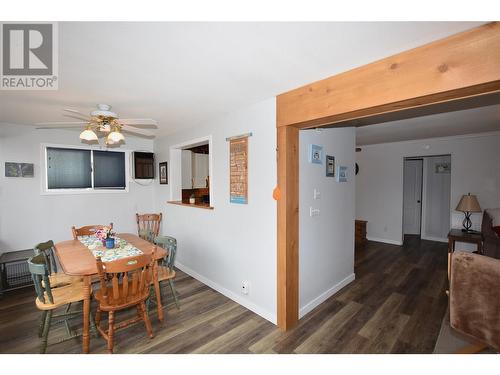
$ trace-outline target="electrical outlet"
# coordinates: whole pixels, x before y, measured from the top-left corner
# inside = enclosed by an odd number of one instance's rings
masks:
[[[315,209],[312,207],[310,207],[310,217],[317,216],[321,215],[320,214],[320,209]]]
[[[242,294],[247,295],[249,294],[250,290],[250,282],[248,281],[242,281],[241,288],[241,290]]]

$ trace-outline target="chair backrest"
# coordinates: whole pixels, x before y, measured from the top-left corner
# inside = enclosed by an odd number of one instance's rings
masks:
[[[73,239],[76,240],[78,236],[91,235],[95,234],[96,230],[101,229],[105,227],[110,227],[112,230],[113,226],[113,222],[108,225],[89,225],[78,228],[77,229],[74,225],[72,228]]]
[[[450,296],[449,300],[450,314],[450,323],[453,328],[499,351],[500,347],[500,260],[486,256],[462,251],[455,251],[451,257]]]
[[[177,242],[175,238],[168,236],[157,236],[154,241],[155,244],[169,251],[166,260],[166,264],[169,269],[172,270],[175,264],[176,255],[177,251]]]
[[[32,276],[36,293],[39,300],[43,303],[54,303],[54,300],[50,283],[48,266],[45,255],[41,253],[28,259],[29,270]]]
[[[54,244],[52,240],[42,243],[40,243],[34,247],[34,251],[35,255],[43,254],[47,265],[49,275],[55,273],[58,271],[55,253],[54,250]]]
[[[142,238],[150,242],[153,242],[154,238],[159,235],[160,226],[162,218],[162,213],[156,214],[144,214],[140,215],[136,212],[136,218],[138,230],[138,235]]]
[[[144,254],[137,256],[124,258],[108,262],[103,262],[99,256],[96,260],[100,284],[100,288],[104,302],[108,305],[118,306],[132,300],[143,297],[148,295],[151,281],[155,274],[156,266],[155,256],[156,250],[156,246],[154,246],[151,254]],[[108,290],[108,282],[112,286]]]

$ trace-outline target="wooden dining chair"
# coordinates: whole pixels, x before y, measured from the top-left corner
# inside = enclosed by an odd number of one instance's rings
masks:
[[[54,249],[54,244],[52,240],[42,243],[40,243],[34,247],[34,251],[35,255],[41,254],[45,259],[48,271],[49,279],[51,287],[57,287],[67,285],[78,282],[82,281],[81,277],[67,275],[63,272],[58,272],[58,266]]]
[[[37,255],[28,259],[28,264],[29,270],[32,276],[37,297],[35,301],[37,308],[42,311],[39,327],[38,335],[41,339],[40,348],[40,354],[46,353],[49,331],[52,324],[56,324],[61,322],[65,323],[68,336],[57,342],[61,342],[79,336],[70,329],[68,320],[76,317],[82,314],[82,310],[70,312],[71,303],[83,301],[83,284],[81,281],[64,286],[53,288],[51,284],[49,265],[46,258],[43,253]],[[65,312],[58,315],[53,315],[53,310],[66,306]],[[64,318],[54,322],[53,318]],[[95,328],[93,325],[93,320],[91,320],[91,327]]]
[[[149,287],[152,280],[156,279],[156,262],[155,258],[156,248],[155,246],[151,254],[143,254],[138,256],[119,259],[111,262],[103,262],[99,256],[97,259],[97,266],[100,282],[100,289],[94,293],[98,304],[95,321],[98,331],[107,342],[108,353],[113,353],[115,330],[126,327],[143,319],[149,337],[153,338],[152,328],[147,311],[145,306],[145,302],[149,295]],[[137,309],[137,316],[115,324],[115,312],[135,306]],[[108,330],[101,327],[101,312],[108,312]]]
[[[138,234],[141,238],[146,240],[153,243],[154,238],[159,235],[160,226],[162,218],[162,213],[156,214],[140,214],[136,213],[136,218],[138,230]]]
[[[177,242],[175,238],[168,236],[157,236],[154,241],[155,244],[167,250],[167,255],[165,259],[157,267],[157,274],[158,282],[160,286],[160,294],[161,292],[161,285],[168,283],[174,299],[175,304],[178,309],[180,308],[177,293],[175,289],[174,278],[175,280],[176,273],[174,268],[177,250]],[[165,306],[168,304],[161,304]]]
[[[113,226],[113,222],[108,225],[89,225],[78,228],[74,226],[71,227],[72,231],[73,239],[76,240],[78,236],[92,235],[95,234],[95,233],[97,229],[101,229],[105,227],[110,227],[112,230]]]

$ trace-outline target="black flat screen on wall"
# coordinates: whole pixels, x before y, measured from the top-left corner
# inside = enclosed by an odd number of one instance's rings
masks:
[[[134,152],[134,179],[154,179],[154,153],[142,152]]]

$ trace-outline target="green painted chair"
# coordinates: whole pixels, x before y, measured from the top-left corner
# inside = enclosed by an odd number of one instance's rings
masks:
[[[52,324],[65,323],[68,337],[61,339],[57,343],[80,336],[74,332],[70,328],[68,320],[76,317],[82,314],[82,310],[78,311],[70,311],[71,303],[83,301],[83,284],[81,281],[64,286],[56,287],[52,287],[50,277],[49,264],[44,253],[41,253],[27,260],[30,272],[32,276],[37,297],[35,301],[37,308],[42,311],[39,327],[38,335],[41,339],[40,349],[40,353],[46,353],[49,331]],[[66,307],[65,312],[58,315],[54,315],[54,310],[61,307]],[[96,335],[95,325],[91,318],[91,325],[92,333]],[[60,320],[53,320],[56,318],[63,318]]]
[[[35,255],[42,254],[45,259],[49,275],[50,284],[52,288],[62,286],[68,285],[77,282],[82,281],[81,277],[67,275],[62,272],[58,272],[58,266],[56,261],[56,257],[54,248],[54,244],[51,240],[43,243],[40,243],[34,247],[34,251]]]
[[[176,273],[174,268],[177,250],[177,241],[175,238],[168,236],[156,236],[154,240],[155,244],[167,250],[168,254],[158,266],[158,280],[160,284],[160,291],[161,289],[162,282],[167,281],[172,293],[176,307],[179,309],[180,307],[178,298],[177,293],[175,289],[174,278],[175,280]],[[153,298],[148,299],[154,303]],[[148,300],[148,308],[150,302]]]

